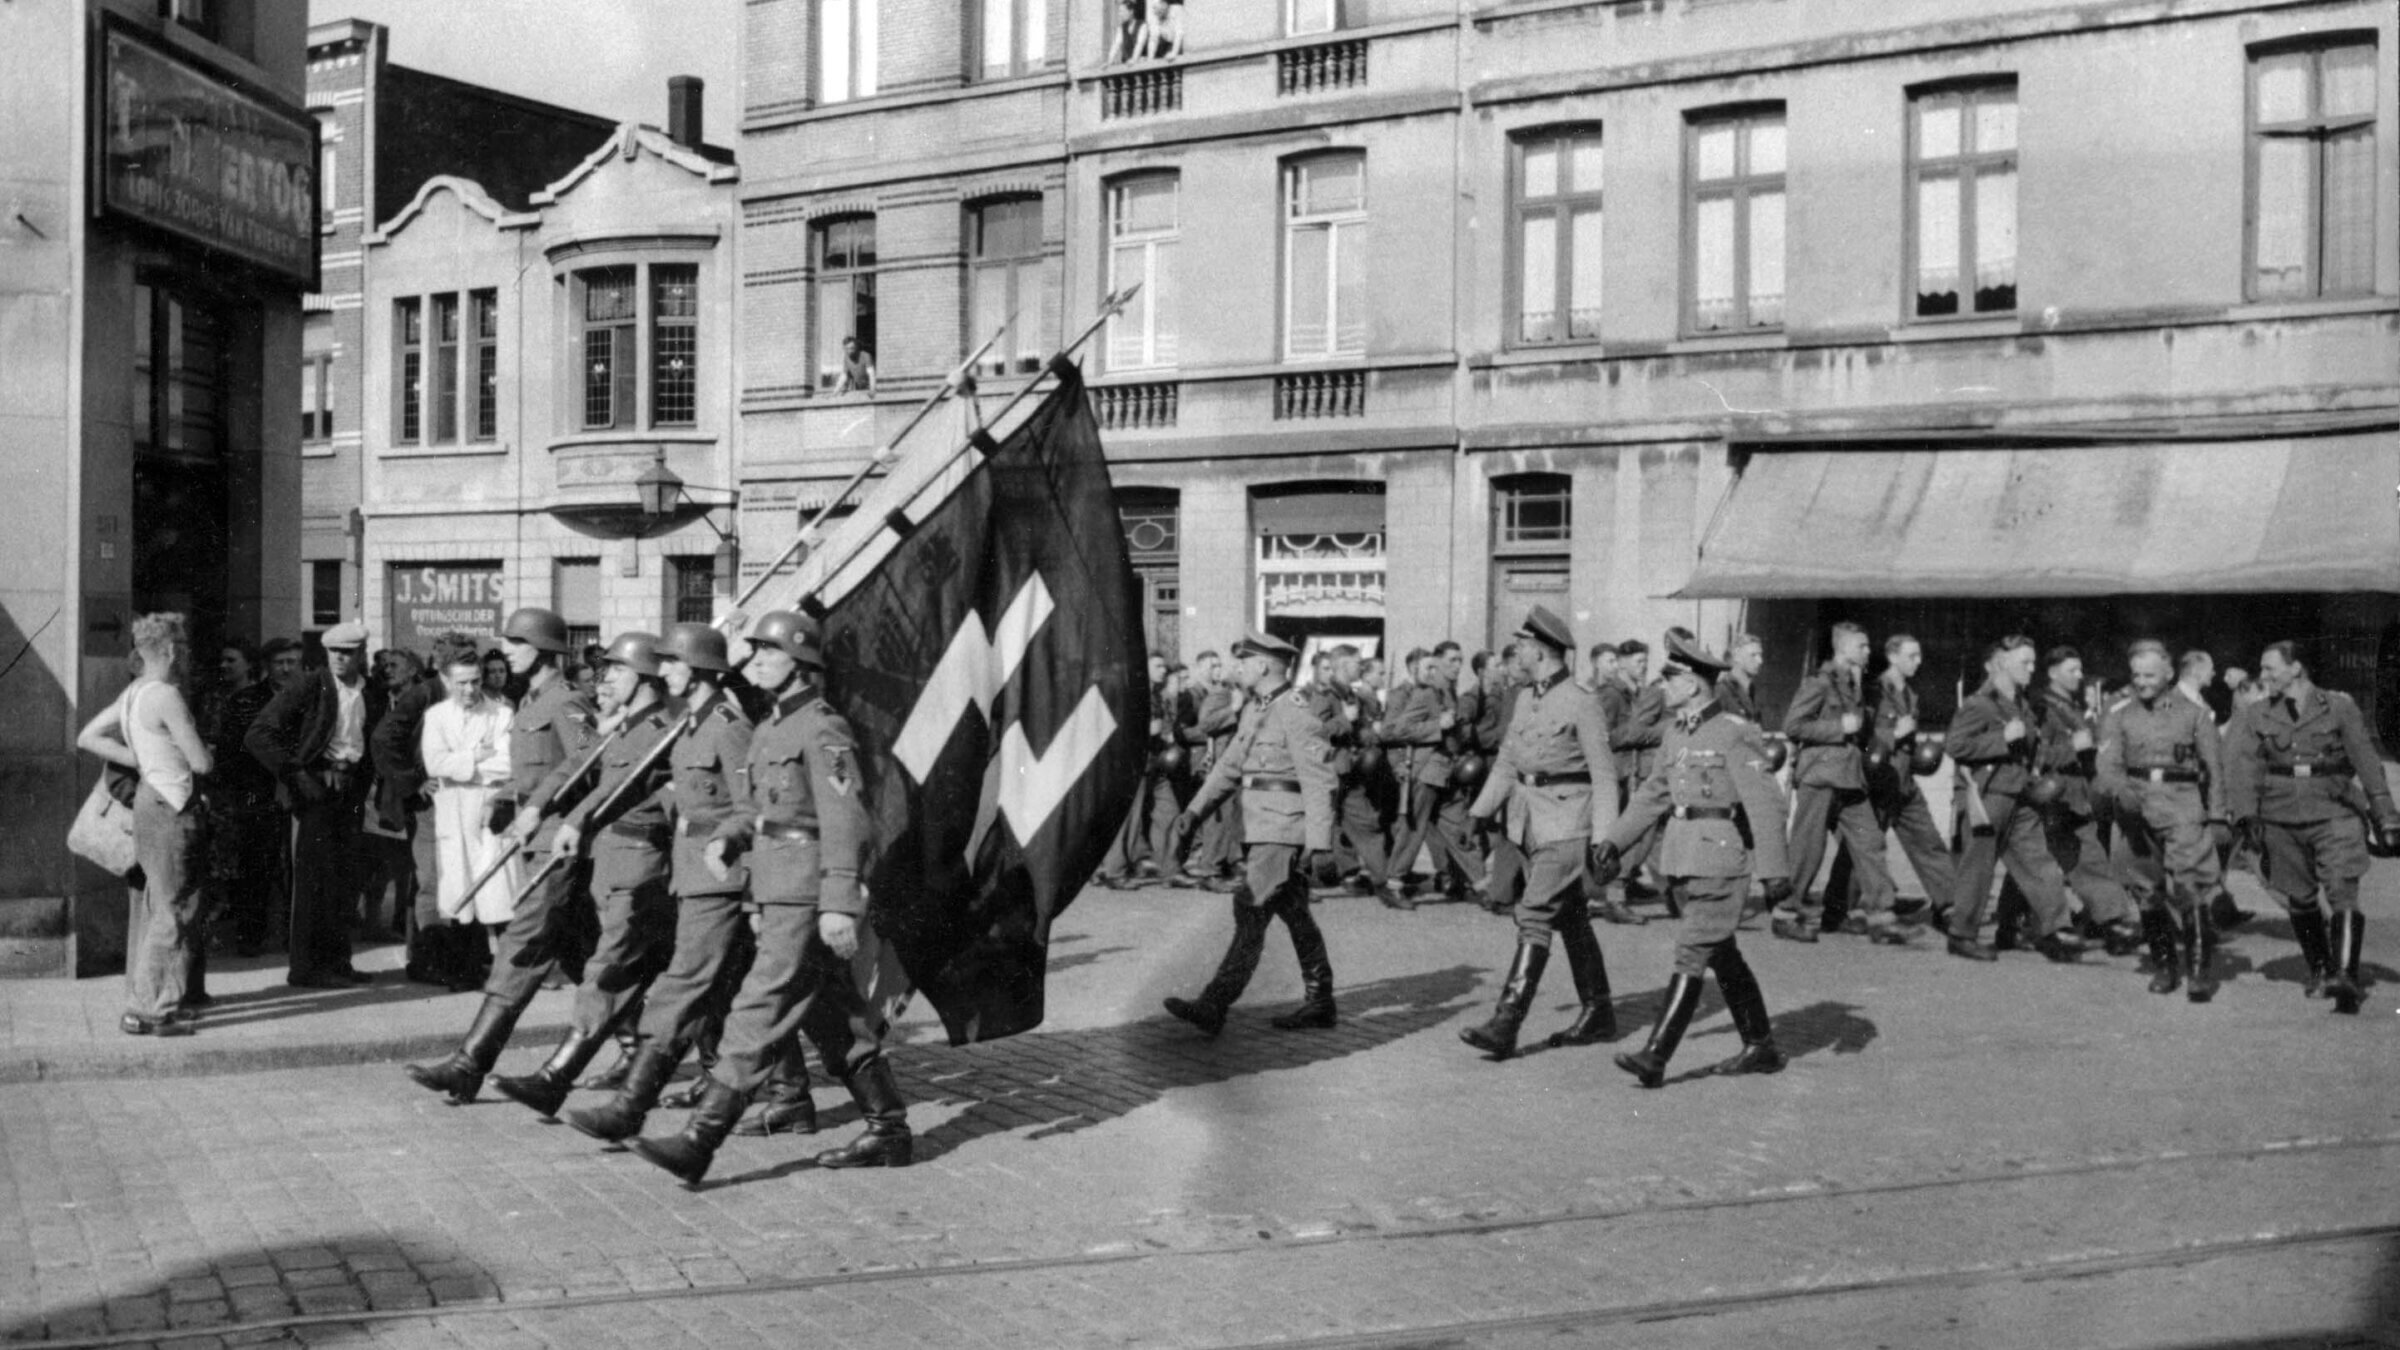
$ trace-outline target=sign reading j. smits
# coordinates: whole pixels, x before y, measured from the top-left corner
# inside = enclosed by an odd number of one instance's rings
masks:
[[[139,221],[257,264],[304,287],[316,286],[318,257],[318,123],[306,113],[237,86],[111,20],[104,29],[97,118],[100,204],[111,215]]]
[[[442,633],[457,631],[485,640],[498,631],[503,615],[503,568],[499,562],[394,563],[389,570],[390,645],[423,654]]]

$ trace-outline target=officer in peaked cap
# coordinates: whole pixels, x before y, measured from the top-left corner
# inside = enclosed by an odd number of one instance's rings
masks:
[[[513,715],[510,734],[510,781],[494,798],[486,824],[496,833],[513,825],[516,814],[535,797],[555,770],[580,761],[597,736],[595,704],[564,675],[563,661],[571,646],[565,620],[550,610],[528,606],[510,614],[499,633],[512,677],[525,682],[526,693]],[[520,965],[515,958],[541,943],[552,926],[555,911],[584,884],[577,868],[558,868],[519,900],[502,936],[480,1007],[459,1048],[443,1061],[405,1067],[412,1080],[460,1105],[472,1101],[549,970],[550,961]],[[547,851],[551,840],[539,831],[514,837],[532,867],[540,865],[533,855]]]
[[[1234,935],[1214,977],[1195,999],[1167,998],[1166,1010],[1212,1036],[1221,1031],[1229,1008],[1245,989],[1262,954],[1267,928],[1276,916],[1285,921],[1304,980],[1305,1000],[1295,1011],[1272,1019],[1284,1030],[1331,1027],[1336,1023],[1332,971],[1323,935],[1309,911],[1310,888],[1302,873],[1303,847],[1320,871],[1331,869],[1336,775],[1326,730],[1290,677],[1299,654],[1288,642],[1254,631],[1234,647],[1244,681],[1255,696],[1201,788],[1175,821],[1170,838],[1178,845],[1216,802],[1239,788],[1246,846],[1245,884],[1234,893]]]
[[[1602,950],[1588,920],[1587,854],[1594,838],[1607,832],[1617,813],[1617,789],[1605,718],[1597,696],[1572,680],[1573,635],[1558,617],[1537,605],[1517,635],[1533,645],[1532,682],[1516,692],[1517,705],[1489,774],[1469,813],[1485,821],[1506,806],[1505,835],[1527,854],[1525,894],[1515,909],[1519,943],[1497,1007],[1488,1023],[1460,1032],[1463,1041],[1499,1060],[1509,1057],[1544,972],[1554,931],[1564,948],[1581,1007],[1571,1027],[1549,1038],[1553,1047],[1610,1041],[1617,1033]]]
[[[1621,864],[1621,852],[1654,829],[1663,830],[1655,856],[1658,870],[1681,912],[1675,963],[1664,1010],[1643,1051],[1618,1055],[1616,1063],[1646,1087],[1656,1088],[1701,998],[1703,976],[1713,969],[1743,1048],[1711,1071],[1722,1074],[1773,1073],[1784,1067],[1784,1057],[1774,1044],[1763,992],[1737,945],[1735,933],[1752,872],[1759,874],[1768,903],[1779,903],[1792,890],[1785,834],[1786,800],[1765,767],[1766,749],[1757,726],[1726,711],[1709,695],[1713,682],[1728,666],[1683,629],[1669,630],[1663,683],[1670,713],[1655,766],[1596,850],[1595,881],[1604,882]]]

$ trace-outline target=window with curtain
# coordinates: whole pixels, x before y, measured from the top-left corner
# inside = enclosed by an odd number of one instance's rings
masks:
[[[1910,99],[1910,212],[1913,265],[1913,315],[1919,318],[2014,311],[2017,301],[2017,95],[2012,82],[1918,92]]]
[[[979,361],[979,372],[991,375],[1030,373],[1040,368],[1041,296],[1039,281],[1041,262],[1042,201],[1037,197],[987,203],[969,212],[969,342],[979,344],[1015,315],[1014,325]]]
[[[583,429],[591,430],[635,427],[637,392],[635,386],[638,370],[636,269],[631,265],[587,270],[577,275],[582,300],[578,308],[583,372]]]
[[[1687,329],[1697,333],[1752,331],[1780,328],[1785,318],[1786,129],[1783,108],[1779,105],[1733,114],[1697,116],[1687,123]]]
[[[871,215],[835,219],[819,227],[815,234],[816,346],[819,388],[838,390],[843,387],[845,338],[854,338],[865,357],[871,362],[876,352],[876,259],[875,220]]]
[[[1363,354],[1366,344],[1364,153],[1341,152],[1292,161],[1284,165],[1284,309],[1286,358],[1304,359]]]
[[[1111,371],[1175,366],[1177,359],[1177,288],[1175,268],[1180,232],[1178,175],[1168,172],[1144,174],[1115,180],[1107,188],[1107,229],[1109,241],[1109,287],[1114,291],[1138,284],[1141,288],[1123,310],[1109,321],[1106,351]]]
[[[2375,285],[2377,48],[2371,37],[2253,51],[2250,67],[2250,163],[2251,195],[2249,293],[2255,299],[2303,299],[2371,293]]]
[[[1525,344],[1589,340],[1598,337],[1602,294],[1602,147],[1599,127],[1577,127],[1528,133],[1515,142],[1514,242],[1516,271],[1514,341]]]

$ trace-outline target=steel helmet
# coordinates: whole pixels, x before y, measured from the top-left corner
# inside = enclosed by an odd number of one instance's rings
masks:
[[[571,650],[567,625],[561,616],[547,608],[525,607],[512,612],[501,627],[500,637],[526,642],[544,652],[563,655]]]
[[[778,609],[762,615],[746,636],[752,647],[774,646],[801,662],[821,667],[823,663],[819,625],[806,615]]]
[[[613,641],[601,658],[602,663],[623,665],[644,676],[656,677],[659,673],[657,654],[658,637],[646,632],[635,631],[622,634]]]
[[[655,645],[656,658],[680,660],[695,670],[725,673],[731,670],[726,639],[721,631],[708,624],[688,622],[675,624],[666,636]]]

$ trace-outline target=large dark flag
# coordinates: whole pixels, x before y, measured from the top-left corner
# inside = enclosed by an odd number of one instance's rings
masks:
[[[1056,388],[1004,443],[980,437],[963,471],[948,474],[878,524],[883,556],[863,578],[839,588],[824,618],[830,698],[851,720],[862,749],[880,851],[867,879],[876,932],[895,949],[909,980],[937,1010],[953,1043],[1002,1038],[1041,1024],[1049,928],[1098,866],[1141,787],[1150,716],[1142,613],[1106,464],[1079,372],[1060,360]]]

